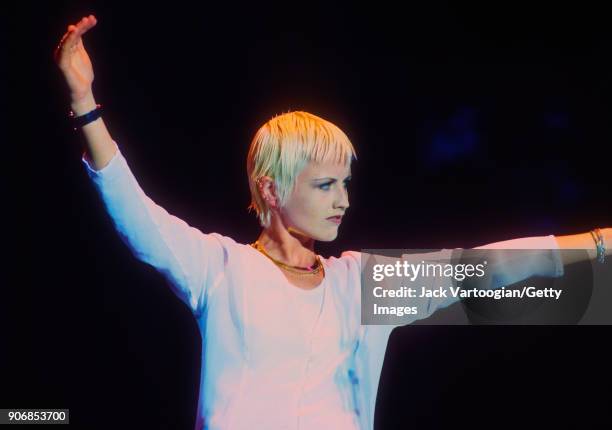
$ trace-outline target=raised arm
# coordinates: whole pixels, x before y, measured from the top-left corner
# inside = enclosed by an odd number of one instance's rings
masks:
[[[234,243],[232,239],[216,233],[205,234],[176,216],[170,214],[146,195],[137,182],[121,152],[118,147],[116,154],[102,170],[94,170],[84,157],[82,161],[90,178],[104,205],[119,236],[137,259],[154,267],[168,281],[174,292],[196,314],[202,310],[208,294],[222,280],[226,262],[227,248]]]
[[[196,313],[202,310],[209,291],[221,282],[227,258],[227,247],[234,243],[231,239],[215,233],[205,234],[165,210],[154,202],[143,192],[116,143],[111,137],[103,122],[100,118],[82,127],[86,149],[82,159],[87,173],[100,197],[111,220],[120,237],[137,259],[154,267],[169,283],[174,293]],[[64,76],[70,95],[72,108],[77,116],[86,113],[97,107],[92,94],[93,71],[91,62],[80,37],[97,23],[96,19],[91,14],[75,25],[68,26],[68,30],[55,52],[55,59]]]
[[[83,44],[82,35],[95,26],[97,21],[94,15],[82,18],[76,25],[69,25],[66,32],[54,52],[54,58],[63,76],[69,93],[71,107],[76,116],[81,116],[95,109],[96,103],[92,88],[94,77],[93,67],[89,56]],[[86,156],[91,162],[93,168],[99,170],[106,166],[115,153],[117,148],[110,135],[102,118],[98,119],[82,127],[85,143],[85,150]]]

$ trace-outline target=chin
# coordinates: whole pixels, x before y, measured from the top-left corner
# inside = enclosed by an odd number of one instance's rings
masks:
[[[322,236],[316,239],[318,241],[325,242],[329,242],[333,241],[337,238],[338,234],[337,229],[335,232]]]

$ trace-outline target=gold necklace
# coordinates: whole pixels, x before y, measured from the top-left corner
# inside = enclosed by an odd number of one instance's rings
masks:
[[[316,260],[316,264],[314,268],[305,268],[293,266],[288,265],[282,262],[275,259],[267,253],[262,245],[257,241],[253,244],[251,246],[260,251],[277,265],[293,273],[301,275],[312,275],[316,274],[322,270],[323,266],[320,260],[319,256],[315,256]],[[295,270],[299,269],[303,271]],[[305,273],[304,270],[308,270]]]

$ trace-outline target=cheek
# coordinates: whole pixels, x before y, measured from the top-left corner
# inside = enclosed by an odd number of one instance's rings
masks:
[[[325,205],[326,197],[324,193],[318,193],[315,191],[311,193],[304,193],[294,198],[288,207],[293,217],[312,219],[320,217],[325,212]]]

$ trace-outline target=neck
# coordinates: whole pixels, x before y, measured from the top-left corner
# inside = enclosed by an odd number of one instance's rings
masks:
[[[279,225],[278,221],[273,217],[270,227],[263,230],[257,240],[265,249],[268,254],[274,258],[286,264],[293,266],[304,267],[312,265],[315,257],[314,246],[314,239],[301,234],[292,228],[287,229],[284,225]]]

